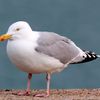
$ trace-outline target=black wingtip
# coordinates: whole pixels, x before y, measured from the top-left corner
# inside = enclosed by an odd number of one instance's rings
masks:
[[[100,55],[97,55],[96,53],[89,51],[82,50],[84,51],[86,55],[83,60],[72,64],[77,64],[89,62],[98,58],[100,58]]]
[[[89,51],[84,51],[86,55],[85,59],[81,62],[83,63],[88,62],[94,60],[98,58],[97,54],[93,52]]]

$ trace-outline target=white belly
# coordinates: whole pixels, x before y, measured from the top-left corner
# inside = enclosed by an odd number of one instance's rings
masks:
[[[32,45],[34,44],[30,42],[29,44],[27,41],[20,41],[16,40],[18,41],[14,40],[16,41],[8,41],[7,48],[7,52],[8,56],[10,59],[17,67],[23,71],[30,73],[38,73],[49,72],[53,72],[62,70],[65,67],[63,67],[64,65],[58,60],[52,57],[46,56],[48,55],[40,54],[34,50],[34,48],[36,45],[37,44]]]

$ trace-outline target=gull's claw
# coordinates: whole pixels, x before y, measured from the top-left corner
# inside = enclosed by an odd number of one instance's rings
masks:
[[[26,91],[18,91],[17,93],[13,93],[14,95],[23,96],[29,96],[31,93],[31,91],[30,91],[24,90]]]
[[[48,97],[50,95],[48,94],[36,94],[32,96],[36,97]]]

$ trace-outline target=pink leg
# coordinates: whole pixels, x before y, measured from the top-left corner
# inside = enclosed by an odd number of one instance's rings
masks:
[[[32,76],[32,74],[30,72],[28,75],[28,80],[27,87],[27,91],[30,91],[30,83]]]
[[[34,96],[39,97],[48,97],[50,94],[50,84],[51,74],[49,73],[48,72],[46,77],[47,81],[47,89],[46,94],[37,94]]]
[[[31,72],[30,74],[29,72],[28,77],[27,90],[23,92],[21,92],[21,91],[17,93],[19,96],[24,95],[30,95],[30,91],[31,93],[30,88],[30,83],[32,76]]]
[[[48,73],[46,77],[47,81],[47,96],[51,95],[50,94],[50,83],[51,75],[49,74]]]

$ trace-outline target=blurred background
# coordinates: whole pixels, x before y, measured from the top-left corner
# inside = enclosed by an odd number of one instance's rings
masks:
[[[80,48],[88,50],[91,50],[99,54],[100,54],[100,1],[98,0],[0,0],[0,34],[6,33],[10,25],[15,22],[21,20],[27,21],[31,26],[33,30],[38,31],[48,31],[55,32],[61,35],[63,35],[73,40]],[[99,88],[100,86],[100,59],[96,60],[88,63],[75,65],[71,65],[63,71],[60,73],[56,73],[52,75],[51,86],[51,88]],[[4,43],[0,43],[0,89],[24,89],[26,88],[27,80],[27,74],[23,72],[20,71],[15,65],[10,62],[7,56],[6,49],[6,42],[2,42]],[[33,75],[32,81],[31,84],[31,88],[34,89],[46,88],[46,85],[45,74],[41,74],[39,75]]]

